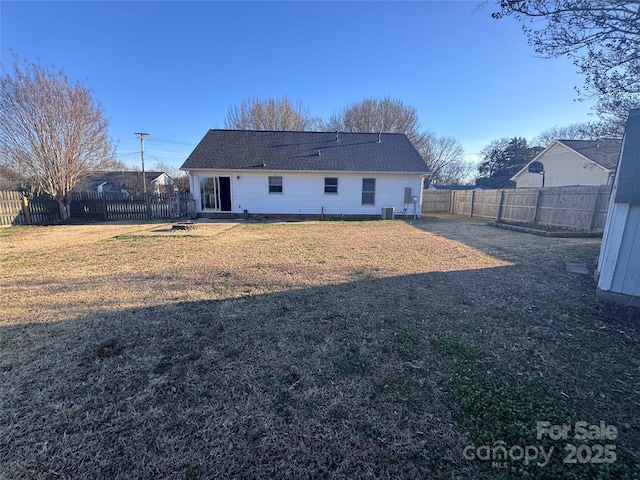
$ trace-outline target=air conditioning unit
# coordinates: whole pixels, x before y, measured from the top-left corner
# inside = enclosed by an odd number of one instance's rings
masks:
[[[395,209],[394,207],[383,207],[382,209],[382,213],[381,218],[384,220],[392,220],[394,219]]]

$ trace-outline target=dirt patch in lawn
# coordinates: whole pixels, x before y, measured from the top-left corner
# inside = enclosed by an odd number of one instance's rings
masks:
[[[0,478],[520,478],[596,478],[635,478],[637,474],[640,362],[637,312],[596,303],[592,279],[564,272],[565,261],[593,264],[600,240],[545,238],[491,228],[481,221],[444,216],[417,221],[329,222],[261,224],[206,224],[204,230],[176,235],[161,231],[168,225],[123,223],[82,226],[20,227],[0,229],[0,409]],[[537,421],[615,425],[619,433],[615,440],[582,442],[591,450],[604,442],[616,446],[615,462],[564,464],[566,441],[545,440],[540,446],[556,448],[552,462],[544,466],[512,457],[499,464],[469,454],[502,441],[508,448],[536,441]]]

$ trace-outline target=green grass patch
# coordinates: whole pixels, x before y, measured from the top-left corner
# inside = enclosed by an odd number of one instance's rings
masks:
[[[15,235],[19,233],[20,231],[20,227],[18,226],[3,226],[5,227],[0,227],[0,238],[7,238]]]
[[[448,336],[445,336],[434,339],[432,344],[436,351],[442,354],[449,355],[457,359],[469,361],[476,359],[478,355],[476,351],[456,337]]]
[[[583,302],[575,301],[571,301],[559,300],[556,304],[560,313],[568,315],[574,317],[583,319],[587,317],[595,317],[599,315],[598,309],[594,306]]]
[[[369,422],[360,422],[357,426],[357,432],[359,438],[369,440],[373,439],[377,439],[381,437],[381,432],[379,428],[375,425]]]
[[[371,394],[371,400],[374,402],[379,401],[396,408],[419,415],[425,412],[433,402],[433,393],[430,387],[423,384],[423,379],[414,372],[406,372],[402,374],[385,378],[381,381],[375,382],[372,387]]]
[[[10,265],[15,269],[22,268],[26,268],[33,267],[37,265],[36,261],[32,259],[24,259],[18,260],[8,259],[6,260],[2,260],[2,263],[7,263],[14,262]]]
[[[361,375],[367,372],[370,367],[370,363],[368,359],[361,351],[357,345],[346,345],[338,355],[334,363],[334,367],[336,372],[344,376],[357,375]]]
[[[489,316],[495,319],[502,320],[510,322],[530,322],[530,317],[529,313],[524,311],[518,310],[513,311],[511,310],[500,308],[494,308],[488,311]]]
[[[308,251],[312,251],[323,248],[326,248],[326,244],[323,242],[319,240],[315,240],[304,243],[303,245],[302,245],[304,249]]]
[[[311,345],[315,346],[320,345],[324,342],[325,338],[326,337],[322,334],[318,332],[305,332],[303,335],[304,340],[310,345]]]
[[[120,234],[113,237],[112,238],[113,240],[126,241],[139,241],[151,238],[153,238],[154,237],[150,235],[134,234]]]
[[[411,361],[416,359],[424,352],[425,345],[417,331],[403,329],[395,333],[392,343],[392,349],[402,361]]]
[[[587,422],[587,426],[598,425],[599,420],[585,418],[578,413],[573,405],[560,395],[542,377],[515,381],[484,359],[480,353],[456,337],[444,336],[433,340],[433,347],[440,355],[440,366],[444,376],[441,386],[455,402],[454,416],[469,437],[470,444],[465,451],[465,459],[478,463],[491,472],[492,478],[501,479],[523,478],[536,479],[631,479],[636,466],[631,458],[622,451],[616,449],[615,441],[595,439],[585,440],[574,437],[576,422]],[[547,433],[540,434],[538,422],[549,422],[549,425],[567,426],[571,428],[566,438],[553,438]],[[612,457],[598,456],[605,444],[614,445],[615,459],[612,463],[594,463],[611,461]],[[569,444],[581,451],[580,455],[572,457]],[[576,464],[566,463],[576,459]]]
[[[173,358],[170,356],[163,356],[153,368],[153,373],[160,375],[167,373],[173,366],[174,364]]]
[[[184,469],[184,480],[198,480],[202,478],[203,478],[202,469],[198,466],[186,466]]]
[[[270,373],[265,375],[263,379],[265,391],[270,394],[274,414],[286,423],[290,422],[293,416],[292,403],[292,392],[302,380],[298,373],[292,371],[285,373]]]
[[[340,423],[343,421],[348,419],[349,417],[348,413],[345,407],[341,405],[337,405],[330,408],[327,412],[327,418],[330,422],[335,423]]]

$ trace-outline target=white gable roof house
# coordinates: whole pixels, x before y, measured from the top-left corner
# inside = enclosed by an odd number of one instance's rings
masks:
[[[614,176],[621,145],[621,140],[615,139],[604,139],[600,140],[556,140],[519,171],[510,179],[516,183],[516,188],[531,187],[535,188],[586,185],[610,185]],[[535,162],[541,162],[544,169],[544,176],[539,173],[529,172],[529,166]]]
[[[198,216],[212,218],[249,216],[325,217],[390,218],[393,213],[420,216],[422,197],[422,180],[429,172],[428,167],[406,135],[393,133],[363,133],[279,131],[223,130],[209,130],[181,167],[189,174],[191,191],[196,201]]]
[[[143,192],[143,175],[141,171],[104,171],[89,176],[81,180],[78,184],[76,190],[83,191],[96,192],[100,194],[109,193],[121,193],[127,195],[131,195],[133,191]],[[158,193],[165,192],[172,189],[173,181],[165,172],[155,171],[147,171],[144,176],[147,184],[147,191],[153,193]]]
[[[640,307],[640,109],[631,110],[626,124],[621,154],[611,196],[598,263],[598,277],[597,298],[625,305]]]

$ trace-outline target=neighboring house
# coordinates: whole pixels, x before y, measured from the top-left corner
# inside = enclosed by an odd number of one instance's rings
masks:
[[[601,299],[640,307],[640,109],[630,110],[625,130],[618,168],[612,189],[611,196],[598,263],[598,280],[597,297]]]
[[[180,168],[189,174],[191,191],[195,198],[198,212],[201,216],[230,215],[276,215],[380,217],[383,208],[393,207],[396,213],[402,212],[419,215],[422,198],[422,179],[430,170],[406,135],[390,133],[365,133],[225,130],[208,130],[208,132]]]
[[[542,162],[544,169],[544,187],[550,187],[584,185],[607,185],[611,184],[620,152],[621,140],[615,139],[606,139],[602,140],[556,140],[511,178],[516,184],[516,188],[529,187],[542,187],[543,174],[529,172],[529,165],[534,162]]]
[[[91,175],[82,180],[75,189],[79,191],[85,191],[101,193],[121,193],[126,195],[130,195],[143,193],[143,175],[141,171],[107,171]],[[172,190],[173,184],[172,180],[166,173],[150,171],[145,173],[148,193],[165,193]]]

